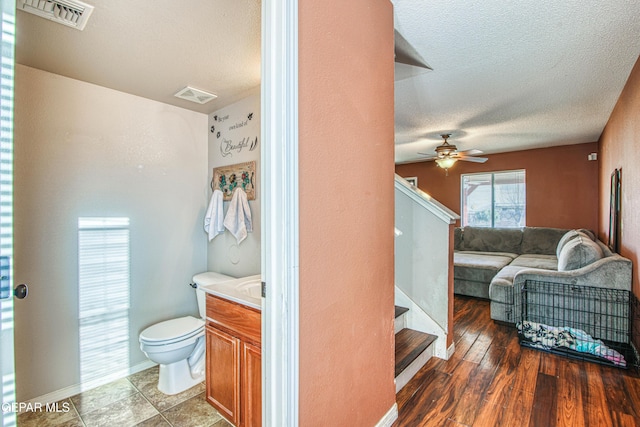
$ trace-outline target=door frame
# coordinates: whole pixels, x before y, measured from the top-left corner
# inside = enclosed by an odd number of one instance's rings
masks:
[[[261,215],[263,219],[262,234],[261,266],[266,287],[266,295],[262,321],[263,345],[262,366],[263,426],[298,426],[299,369],[299,247],[298,146],[298,0],[264,0],[262,10],[261,108],[261,138],[263,142],[261,153],[262,208]]]
[[[0,91],[2,95],[2,106],[10,108],[4,108],[0,120],[3,129],[0,139],[0,143],[3,149],[0,153],[1,168],[0,175],[4,178],[0,183],[0,190],[3,202],[0,208],[2,212],[0,235],[0,256],[8,257],[9,263],[2,268],[2,276],[8,276],[2,279],[4,298],[0,299],[0,395],[2,407],[0,411],[0,426],[16,426],[14,345],[13,284],[13,135],[13,120],[15,57],[15,0],[2,0],[0,7],[0,26],[2,42],[2,79]],[[11,179],[6,179],[5,174],[10,175]],[[10,80],[5,78],[6,75],[11,75]]]

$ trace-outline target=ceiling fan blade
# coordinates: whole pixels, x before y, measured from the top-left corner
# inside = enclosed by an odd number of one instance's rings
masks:
[[[457,152],[458,154],[463,155],[471,156],[480,154],[484,153],[480,150],[476,149],[469,149],[471,150],[459,151]]]
[[[489,158],[479,157],[459,156],[456,158],[459,160],[472,162],[479,163],[485,163],[488,159]]]

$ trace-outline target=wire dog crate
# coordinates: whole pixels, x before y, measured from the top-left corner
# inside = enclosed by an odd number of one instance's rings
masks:
[[[631,345],[631,293],[625,290],[611,289],[527,280],[521,287],[521,320],[517,323],[519,339],[521,345],[575,358],[623,368],[627,368],[635,363],[634,351]]]

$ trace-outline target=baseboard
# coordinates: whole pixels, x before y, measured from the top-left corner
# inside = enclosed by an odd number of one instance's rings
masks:
[[[448,349],[447,348],[447,353],[446,355],[447,359],[445,360],[449,360],[454,353],[455,351],[455,343],[452,343]]]
[[[376,425],[376,427],[390,427],[397,420],[398,416],[398,408],[397,403],[394,403],[394,404],[390,409]]]
[[[64,399],[71,397],[79,393],[98,387],[139,372],[157,365],[153,362],[148,360],[128,369],[124,369],[104,377],[101,377],[87,382],[70,386],[35,398],[25,403],[40,403],[44,404],[57,402]]]

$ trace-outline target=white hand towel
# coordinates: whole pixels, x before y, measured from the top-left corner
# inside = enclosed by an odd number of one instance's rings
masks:
[[[208,235],[208,240],[210,241],[218,235],[224,232],[223,217],[223,193],[217,188],[213,193],[205,215],[204,224],[204,229]]]
[[[234,191],[227,213],[224,219],[224,225],[236,239],[239,245],[247,236],[247,232],[252,232],[252,219],[246,193],[241,187],[237,187]]]

